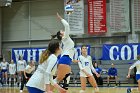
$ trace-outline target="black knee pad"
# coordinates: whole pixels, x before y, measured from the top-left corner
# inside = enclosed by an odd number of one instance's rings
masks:
[[[67,83],[67,79],[70,75],[70,73],[68,74],[66,74],[63,80],[63,84],[62,82],[61,87],[67,90],[68,90],[69,83],[68,85]]]

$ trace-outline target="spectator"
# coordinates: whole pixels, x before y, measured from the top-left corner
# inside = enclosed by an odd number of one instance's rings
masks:
[[[96,71],[99,75],[99,77],[97,77],[93,72],[93,74],[98,85],[103,85],[103,80],[101,76],[102,69],[98,67],[98,65],[95,61],[94,65],[93,65]]]
[[[109,68],[108,73],[107,82],[109,87],[110,78],[111,79],[115,79],[116,86],[117,84],[117,69],[116,69],[114,64],[112,62],[111,66],[113,67]]]

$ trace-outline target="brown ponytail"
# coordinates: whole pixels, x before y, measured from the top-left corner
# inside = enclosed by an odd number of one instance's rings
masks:
[[[59,48],[60,45],[58,40],[51,40],[49,44],[48,45],[47,51],[46,49],[41,55],[41,57],[39,63],[41,64],[45,62],[49,57],[50,55],[56,53],[56,52]]]
[[[62,37],[60,31],[58,31],[56,35],[51,35],[51,40],[57,37],[57,39],[61,41],[62,39]]]
[[[49,50],[45,50],[41,55],[41,57],[39,62],[41,65],[44,61],[45,63],[45,59],[46,61],[50,55],[51,54]]]

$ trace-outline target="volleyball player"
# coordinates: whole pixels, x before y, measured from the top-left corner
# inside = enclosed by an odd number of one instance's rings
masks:
[[[72,39],[71,39],[69,35],[70,31],[70,27],[68,22],[65,20],[57,13],[57,16],[58,18],[64,26],[65,30],[64,31],[62,30],[58,31],[56,35],[53,36],[53,38],[57,37],[61,42],[62,51],[61,56],[58,63],[57,76],[55,80],[57,81],[55,82],[59,82],[63,80],[64,78],[65,83],[62,84],[62,87],[66,89],[68,89],[67,86],[68,88],[68,84],[70,80],[71,67],[71,63],[73,59],[74,53],[74,43]]]
[[[78,63],[80,70],[80,76],[81,86],[82,90],[80,90],[80,93],[85,93],[86,87],[86,80],[88,80],[93,87],[95,92],[96,93],[100,92],[99,91],[99,89],[95,79],[93,76],[92,72],[96,74],[97,77],[99,77],[99,75],[94,68],[92,64],[92,60],[91,56],[87,55],[87,48],[84,44],[81,48],[81,56],[80,54],[79,59],[80,63],[79,61]]]
[[[66,93],[65,89],[62,88],[54,81],[52,71],[53,73],[55,69],[56,71],[57,65],[57,56],[60,55],[61,51],[61,49],[58,41],[54,40],[53,40],[49,43],[48,48],[48,49],[43,52],[40,59],[40,63],[37,69],[29,80],[26,85],[28,89],[29,93],[44,93],[44,92],[48,93],[52,93],[50,86],[51,82],[52,84],[52,85],[60,91],[60,93]],[[45,85],[45,89],[44,87]]]
[[[26,67],[24,71],[24,73],[22,77],[23,79],[21,83],[20,92],[24,92],[23,91],[24,86],[26,83],[30,78],[35,70],[35,64],[33,60],[32,59],[30,63],[29,61],[29,63]]]
[[[7,85],[8,73],[7,74],[8,70],[8,67],[9,63],[7,62],[6,61],[4,57],[3,60],[1,63],[1,67],[2,77],[2,81],[5,81],[6,86]]]
[[[24,58],[21,56],[20,56],[18,61],[17,62],[17,67],[18,79],[18,87],[20,83],[21,86],[22,76],[24,73],[25,68],[27,65],[26,61],[22,59]]]
[[[3,86],[2,77],[1,66],[1,62],[0,65],[0,80],[1,86]]]
[[[12,59],[11,62],[9,65],[9,75],[10,73],[9,82],[12,86],[12,82],[11,82],[13,78],[14,80],[14,84],[15,86],[16,78],[16,74],[15,76],[16,72],[16,65]]]
[[[140,55],[137,56],[137,61],[131,66],[130,67],[128,73],[127,78],[130,78],[130,74],[132,69],[135,67],[137,68],[136,77],[136,79],[138,83],[138,90],[140,93]],[[130,88],[126,91],[129,93],[131,93],[131,89]]]

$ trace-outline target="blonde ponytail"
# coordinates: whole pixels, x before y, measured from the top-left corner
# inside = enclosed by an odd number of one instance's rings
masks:
[[[41,64],[47,60],[50,55],[51,54],[49,50],[45,50],[41,55],[41,57],[39,63]]]

